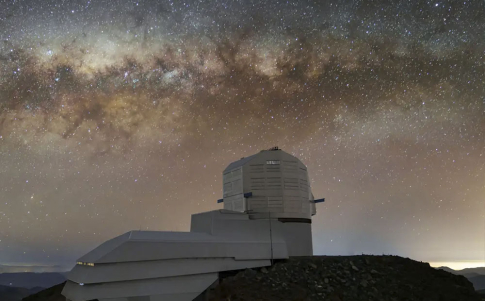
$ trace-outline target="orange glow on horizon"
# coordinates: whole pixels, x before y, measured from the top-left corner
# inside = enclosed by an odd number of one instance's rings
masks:
[[[445,266],[450,268],[454,270],[461,270],[466,268],[470,268],[485,267],[485,261],[455,261],[457,262],[452,261],[450,262],[429,262],[429,264],[433,267],[440,267]]]

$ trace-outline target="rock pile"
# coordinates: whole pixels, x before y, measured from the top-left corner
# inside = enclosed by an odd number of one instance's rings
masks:
[[[221,300],[241,301],[246,300],[324,300],[335,301],[384,300],[395,301],[408,300],[445,301],[449,300],[464,301],[482,301],[480,295],[475,292],[473,286],[465,277],[432,268],[428,264],[396,256],[364,256],[307,257],[293,258],[288,260],[275,263],[272,267],[255,270],[248,269],[240,272],[235,275],[223,278],[218,286],[208,292],[207,298],[212,301]]]

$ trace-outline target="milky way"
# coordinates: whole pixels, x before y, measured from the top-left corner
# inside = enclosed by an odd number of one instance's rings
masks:
[[[189,228],[190,214],[220,208],[216,201],[221,195],[222,170],[232,161],[276,145],[302,159],[309,169],[314,195],[328,200],[318,206],[313,222],[314,248],[316,254],[397,254],[427,261],[485,261],[485,4],[481,1],[390,2],[386,1],[287,2],[229,1],[22,1],[2,0],[0,10],[0,263],[67,264],[105,240],[132,229],[185,231]]]

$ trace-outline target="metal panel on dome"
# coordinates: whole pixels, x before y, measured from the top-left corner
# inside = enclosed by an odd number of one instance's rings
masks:
[[[244,212],[246,209],[243,187],[243,174],[242,167],[238,166],[233,168],[235,169],[225,171],[223,175],[223,195],[224,209],[237,211]]]

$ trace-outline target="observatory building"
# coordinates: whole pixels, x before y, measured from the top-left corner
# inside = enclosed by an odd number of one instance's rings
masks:
[[[192,215],[190,232],[131,231],[105,242],[79,259],[76,265],[70,272],[62,293],[70,301],[98,300],[103,301],[178,301],[204,300],[206,290],[217,283],[222,272],[270,266],[273,259],[286,259],[291,256],[313,256],[311,225],[311,216],[316,214],[315,204],[325,199],[314,200],[306,166],[297,158],[275,147],[231,163],[223,172],[223,197],[217,203],[223,203],[224,209],[216,210]]]

